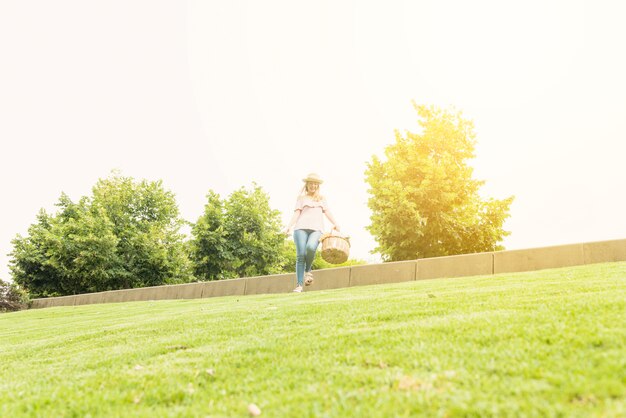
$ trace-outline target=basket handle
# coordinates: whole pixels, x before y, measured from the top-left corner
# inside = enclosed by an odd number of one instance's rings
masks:
[[[334,225],[333,226],[327,234],[329,236],[337,236],[342,237],[343,235],[338,231]]]

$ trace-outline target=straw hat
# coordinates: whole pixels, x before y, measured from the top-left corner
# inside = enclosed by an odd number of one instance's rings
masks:
[[[305,182],[308,182],[313,183],[322,184],[323,182],[317,173],[309,173],[306,178],[302,179],[304,183]]]

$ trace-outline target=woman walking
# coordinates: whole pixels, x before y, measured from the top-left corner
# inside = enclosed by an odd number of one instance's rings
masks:
[[[284,231],[287,235],[293,231],[293,236],[296,247],[296,265],[297,287],[292,291],[298,293],[303,291],[303,285],[307,286],[313,283],[312,265],[323,229],[323,214],[327,217],[333,225],[333,229],[339,231],[339,227],[329,209],[326,201],[320,193],[320,186],[323,182],[317,174],[311,172],[304,180],[305,184],[297,200],[292,219]]]

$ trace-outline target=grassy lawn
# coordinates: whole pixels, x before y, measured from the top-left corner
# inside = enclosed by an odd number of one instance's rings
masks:
[[[131,417],[247,417],[251,402],[259,407],[265,417],[397,417],[410,416],[611,417],[626,416],[626,263],[613,263],[536,272],[370,286],[307,293],[64,307],[0,314],[0,417],[38,416],[43,417]]]

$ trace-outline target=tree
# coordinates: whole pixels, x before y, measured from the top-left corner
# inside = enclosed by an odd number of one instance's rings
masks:
[[[205,280],[216,280],[229,278],[254,276],[279,273],[284,263],[283,246],[284,236],[280,233],[281,220],[279,211],[271,209],[268,197],[258,185],[254,184],[250,191],[242,187],[234,192],[226,199],[222,200],[218,194],[212,191],[207,194],[207,203],[203,214],[192,227],[191,254],[196,277]]]
[[[29,291],[32,296],[40,297],[72,294],[185,282],[190,280],[190,264],[185,251],[182,234],[178,233],[183,221],[178,216],[178,211],[173,194],[163,189],[161,182],[136,182],[130,178],[114,175],[96,183],[91,197],[83,197],[76,203],[63,193],[56,206],[60,209],[55,215],[50,215],[41,209],[36,223],[30,226],[26,237],[17,236],[13,241],[14,248],[10,263],[14,281]]]
[[[509,215],[509,208],[513,200],[512,196],[502,200],[481,200],[478,191],[485,182],[472,179],[473,169],[467,164],[467,160],[474,158],[475,138],[473,122],[463,118],[462,113],[413,104],[419,117],[420,133],[407,132],[404,137],[396,130],[395,135],[396,142],[385,148],[386,162],[374,155],[366,167],[366,181],[370,184],[368,205],[372,211],[371,222],[368,228],[379,244],[373,252],[379,252],[386,262],[429,257],[499,250],[503,247],[497,244],[510,233],[503,230],[503,223]]]
[[[113,176],[97,182],[93,190],[92,209],[104,213],[111,222],[113,235],[118,239],[116,254],[120,257],[121,270],[116,271],[118,288],[142,287],[187,282],[191,280],[191,264],[188,258],[184,242],[184,236],[179,229],[186,223],[180,216],[174,194],[164,189],[161,181],[135,181],[129,177]]]

